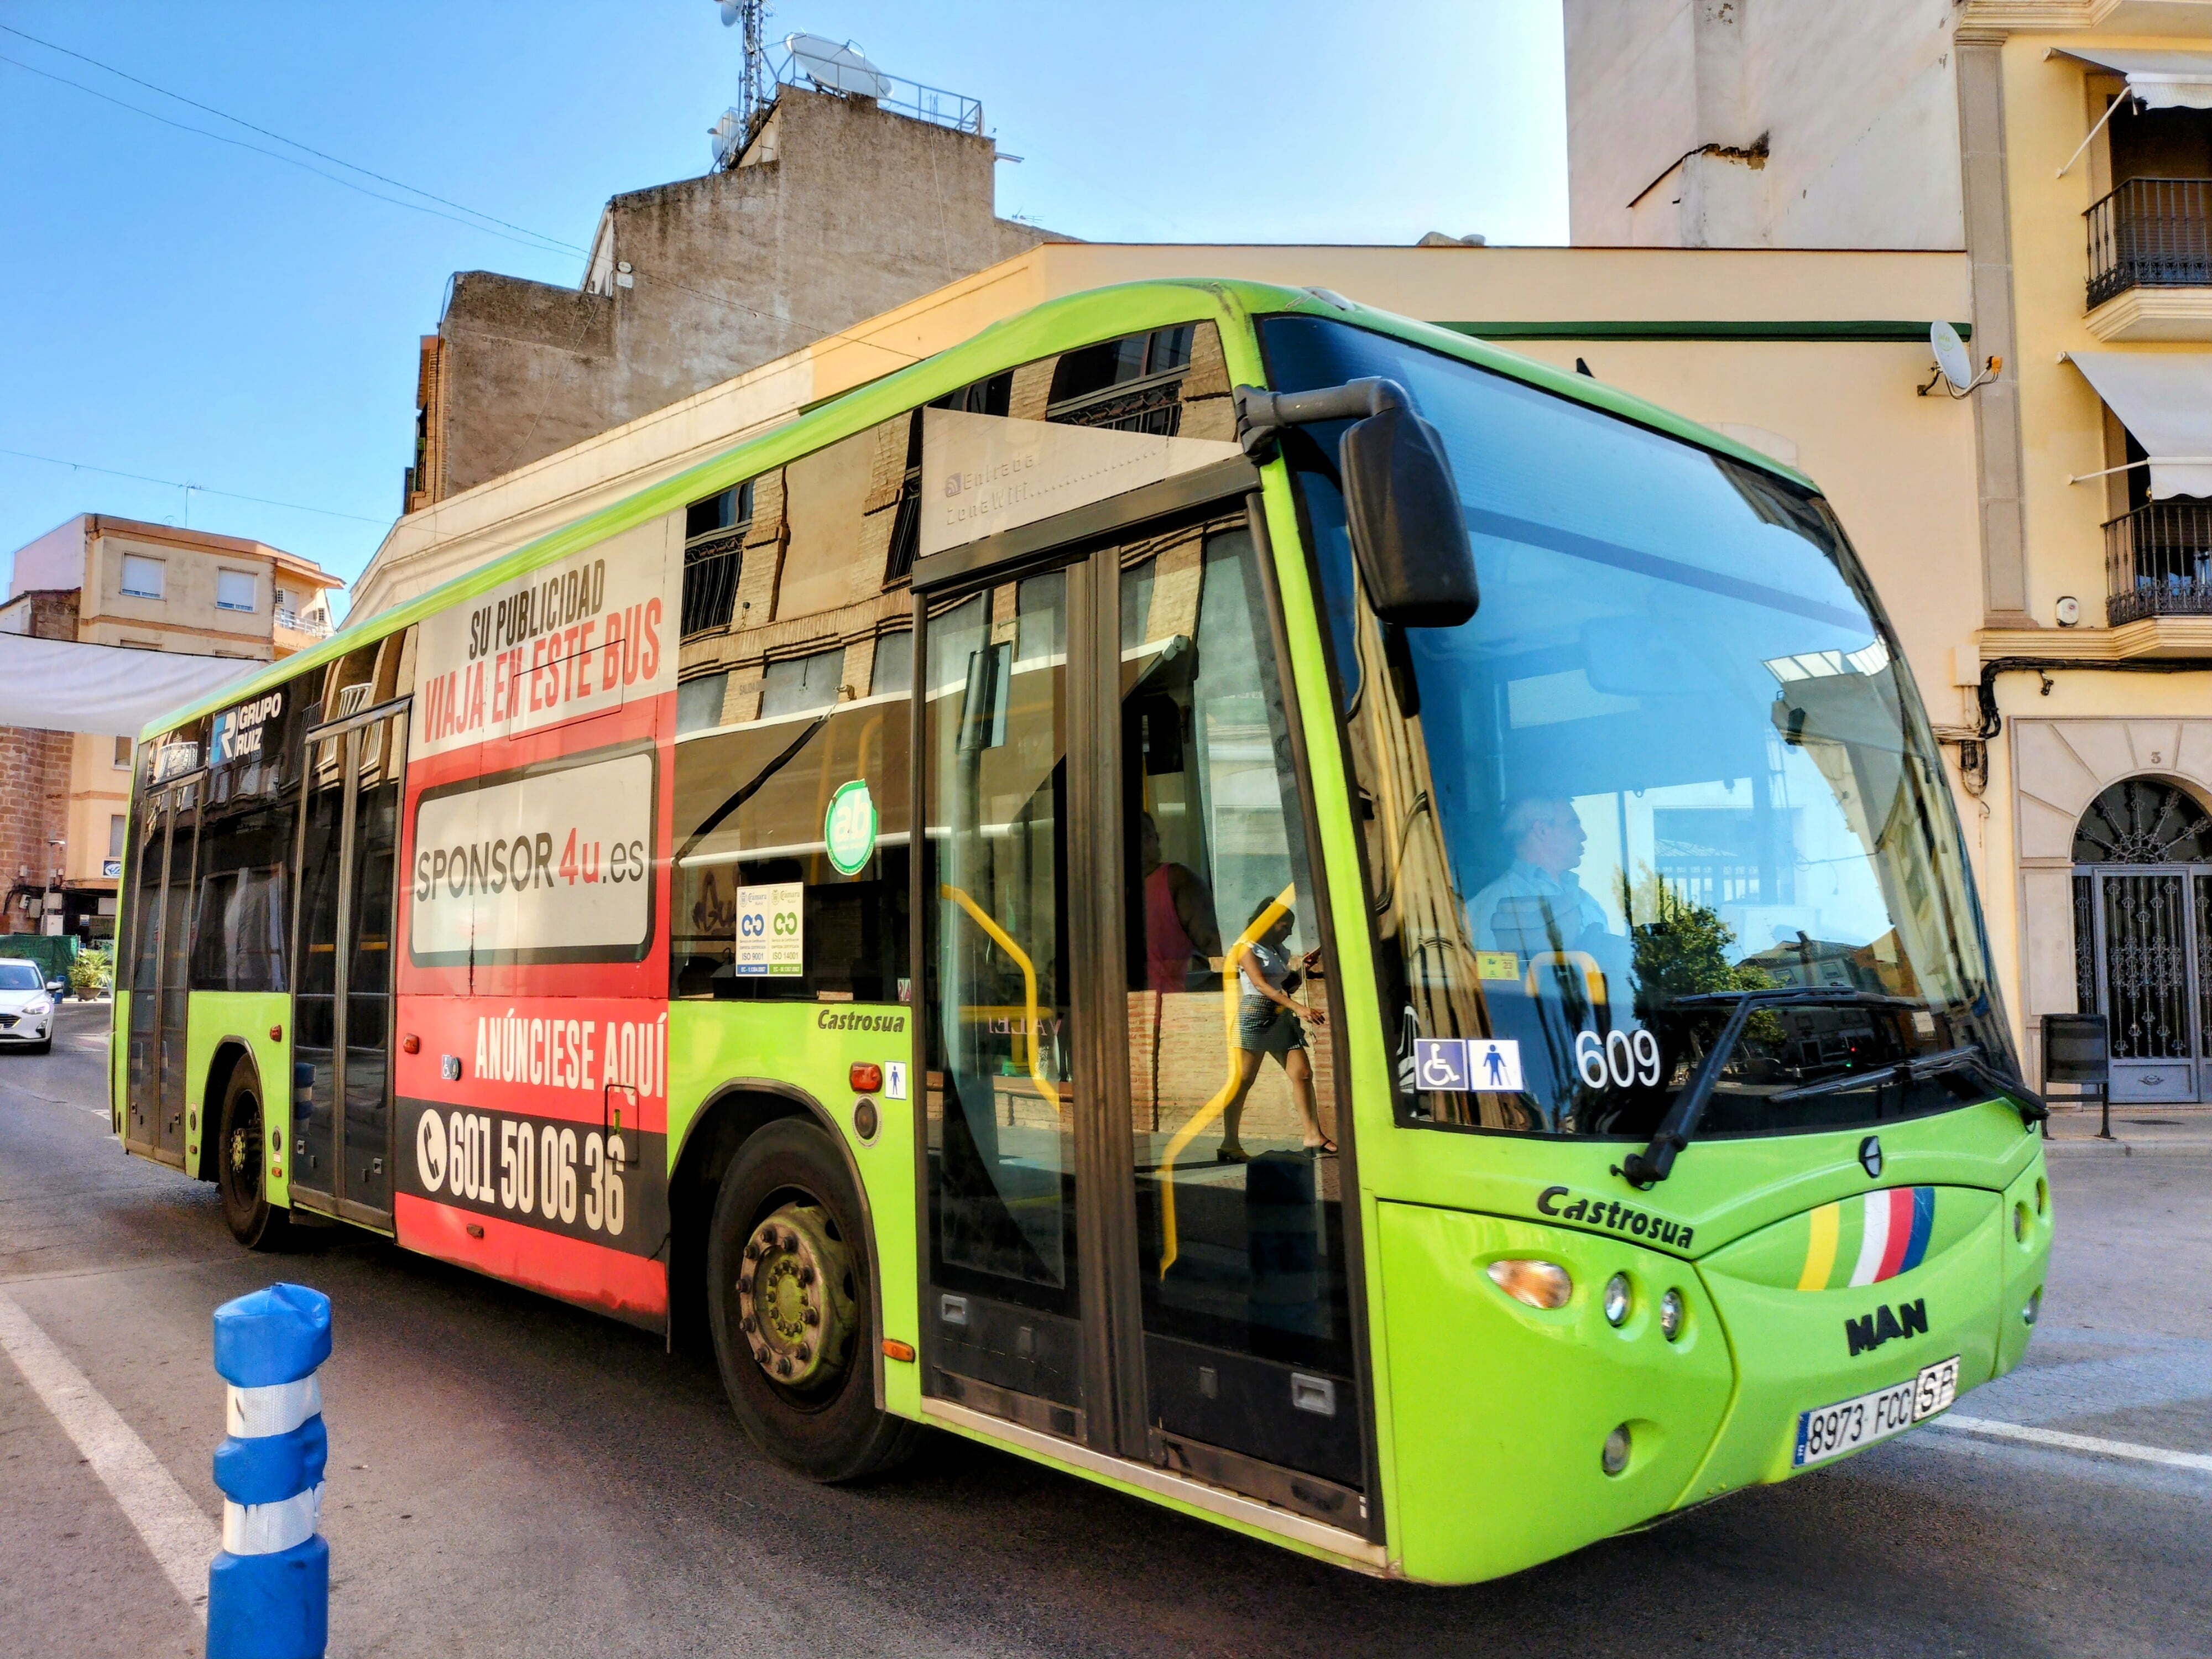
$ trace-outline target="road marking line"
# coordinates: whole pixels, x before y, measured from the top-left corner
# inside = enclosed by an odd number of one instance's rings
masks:
[[[0,1294],[0,1345],[112,1494],[170,1583],[199,1620],[204,1621],[210,1566],[219,1546],[216,1528],[143,1441],[14,1300]]]
[[[2212,1473],[2212,1455],[2186,1453],[1996,1420],[1946,1415],[1934,1419],[1933,1425],[1966,1433],[2052,1447],[2058,1449]]]

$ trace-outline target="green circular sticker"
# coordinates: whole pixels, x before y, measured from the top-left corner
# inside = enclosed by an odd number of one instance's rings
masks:
[[[841,874],[850,876],[860,872],[872,855],[878,836],[878,817],[866,780],[852,781],[840,787],[831,799],[825,817],[824,835],[830,861]]]

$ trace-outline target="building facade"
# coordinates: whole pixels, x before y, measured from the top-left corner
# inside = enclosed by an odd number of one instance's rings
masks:
[[[15,551],[8,600],[0,605],[0,632],[142,650],[266,661],[303,648],[331,632],[328,593],[343,584],[314,563],[260,543],[99,514],[82,514]],[[9,883],[0,932],[72,933],[89,941],[112,938],[131,778],[131,738],[0,726],[0,871]]]
[[[2099,1011],[2110,1021],[2117,1099],[2212,1101],[2212,6],[2193,0],[1883,0],[1844,8],[1810,0],[1566,0],[1571,163],[1577,241],[1691,246],[1957,246],[1971,264],[1972,358],[2002,364],[1973,392],[1973,544],[1929,544],[1980,615],[1957,639],[1948,737],[1971,829],[1984,838],[1983,890],[2033,1061],[2045,1014]]]
[[[616,197],[605,206],[580,286],[570,289],[478,270],[455,274],[437,333],[421,341],[415,462],[405,477],[404,510],[410,514],[691,395],[1023,250],[1048,234],[994,214],[995,143],[982,132],[980,110],[959,125],[902,113],[873,100],[783,85],[747,143],[708,174]]]

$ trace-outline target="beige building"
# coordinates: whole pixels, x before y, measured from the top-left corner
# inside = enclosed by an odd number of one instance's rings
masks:
[[[309,646],[332,631],[328,594],[344,585],[313,562],[260,543],[98,514],[83,514],[15,551],[7,602],[0,606],[0,631],[141,650],[267,661]],[[89,939],[112,937],[131,775],[131,738],[0,726],[0,869],[9,883],[0,931],[70,933]]]
[[[1931,535],[1928,548],[1979,617],[1955,639],[1958,749],[1986,906],[2033,1059],[2045,1014],[2095,1010],[2111,1019],[2116,1097],[2148,1101],[2212,1100],[2212,8],[2200,0],[1883,0],[1841,8],[1814,0],[1566,0],[1572,220],[1577,242],[1697,247],[1959,247],[1972,264],[1972,359],[2002,358],[2002,370],[1964,400],[1973,410],[1976,535],[1966,548]],[[1920,677],[1936,702],[1942,676]]]

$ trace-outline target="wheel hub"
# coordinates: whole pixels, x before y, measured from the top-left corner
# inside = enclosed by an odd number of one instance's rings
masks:
[[[258,1151],[258,1122],[240,1122],[234,1127],[229,1138],[227,1151],[234,1189],[249,1194],[258,1188],[259,1171],[257,1155]]]
[[[819,1206],[792,1204],[777,1210],[757,1227],[744,1247],[738,1279],[739,1326],[756,1362],[771,1379],[787,1389],[816,1389],[836,1379],[849,1364],[856,1327],[847,1249],[832,1233],[829,1217]]]

